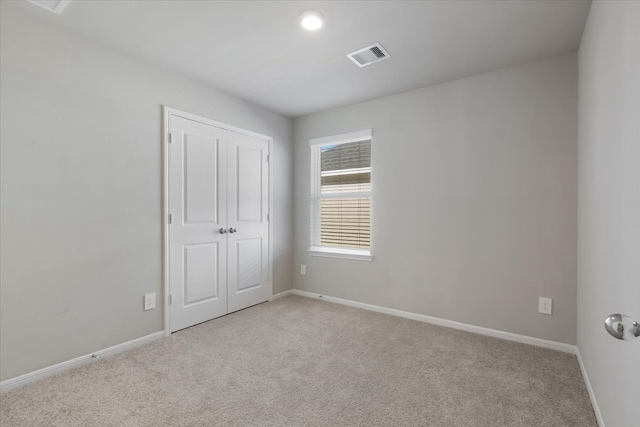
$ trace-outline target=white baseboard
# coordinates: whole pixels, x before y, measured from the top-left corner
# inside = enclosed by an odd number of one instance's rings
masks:
[[[598,425],[600,427],[605,427],[604,421],[601,413],[598,406],[595,394],[591,385],[586,369],[582,360],[580,352],[578,347],[576,347],[576,354],[578,361],[582,374],[592,405]]]
[[[7,392],[14,389],[25,385],[63,372],[92,362],[93,361],[125,351],[160,339],[164,337],[164,332],[160,331],[152,334],[123,343],[70,360],[63,362],[25,374],[0,382],[0,394]]]
[[[270,301],[274,301],[278,299],[280,299],[293,294],[293,290],[288,290],[272,295]]]
[[[604,427],[604,423],[578,349],[572,345],[491,329],[435,317],[343,299],[294,289],[281,292],[270,297],[272,301],[291,295],[295,295],[318,299],[353,307],[428,323],[522,343],[569,353],[576,354],[594,410],[599,426]],[[161,331],[67,361],[0,382],[0,394],[39,380],[83,365],[95,360],[116,354],[160,339],[164,337],[164,331]]]
[[[430,316],[389,308],[323,295],[295,289],[291,292],[295,295],[319,299],[344,305],[419,321],[432,324],[503,339],[560,351],[573,354],[576,354],[576,346],[568,344],[521,335],[482,327]]]

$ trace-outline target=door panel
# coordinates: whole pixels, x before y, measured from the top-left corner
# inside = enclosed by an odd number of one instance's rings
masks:
[[[227,219],[226,190],[227,185],[226,148],[226,130],[171,115],[169,121],[169,129],[172,141],[169,145],[169,208],[173,219],[169,229],[169,279],[172,298],[171,311],[171,332],[223,315],[227,313],[227,235],[220,233],[219,228],[226,228]]]
[[[219,242],[208,243],[193,245],[184,245],[184,256],[183,260],[184,264],[184,307],[195,303],[199,303],[218,297],[220,284],[218,274],[218,250]]]
[[[237,153],[237,201],[236,212],[238,221],[255,221],[260,222],[262,217],[262,150],[257,148],[242,146],[236,147]]]
[[[218,214],[218,185],[217,168],[212,168],[211,165],[218,165],[218,140],[211,140],[195,135],[186,134],[184,138],[184,188],[185,210],[185,223],[208,222],[219,223]]]
[[[261,285],[262,275],[261,277],[262,255],[262,238],[253,238],[251,239],[236,239],[236,253],[237,261],[236,265],[237,271],[237,290],[242,291],[259,286]]]
[[[228,305],[229,313],[268,300],[271,294],[271,285],[269,278],[268,249],[269,229],[267,220],[269,200],[268,163],[268,142],[257,138],[228,131],[229,170],[228,193],[228,220],[229,229],[236,229],[235,233],[228,234],[229,253]]]

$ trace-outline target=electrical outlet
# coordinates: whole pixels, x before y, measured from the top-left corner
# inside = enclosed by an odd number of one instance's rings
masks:
[[[551,298],[539,297],[539,306],[538,311],[543,314],[550,315],[552,314],[552,300]]]
[[[156,305],[156,294],[154,293],[149,293],[144,295],[144,311],[148,310],[155,309]]]
[[[306,275],[306,266],[305,264],[301,264],[300,269],[300,274],[302,275]]]

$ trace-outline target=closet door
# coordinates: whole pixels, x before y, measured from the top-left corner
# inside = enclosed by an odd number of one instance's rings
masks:
[[[169,115],[170,142],[169,147],[169,209],[172,219],[169,229],[169,285],[171,298],[171,332],[223,315],[227,313],[227,208],[227,132],[219,128],[176,116]]]
[[[228,241],[228,311],[233,312],[268,300],[271,295],[271,285],[269,281],[269,228],[268,224],[269,202],[269,188],[268,141],[228,131],[228,224],[229,228]]]

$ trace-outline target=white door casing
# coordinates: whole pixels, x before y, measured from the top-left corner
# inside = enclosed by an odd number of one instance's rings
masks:
[[[268,159],[270,139],[264,136],[165,107],[165,128],[168,136],[165,154],[165,205],[167,212],[167,223],[165,235],[165,334],[179,330],[270,299],[272,291],[271,277],[270,212],[270,173]]]

